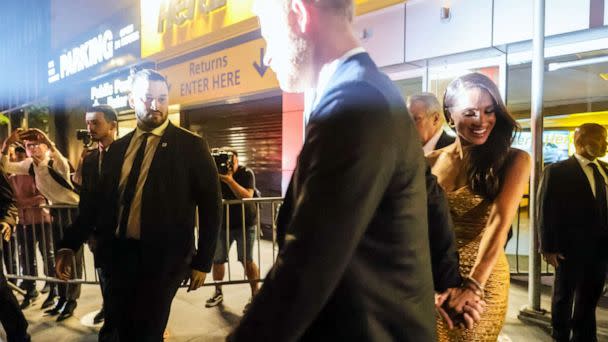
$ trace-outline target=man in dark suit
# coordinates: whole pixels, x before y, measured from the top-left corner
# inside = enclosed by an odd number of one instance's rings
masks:
[[[436,149],[440,149],[454,143],[455,138],[449,135],[443,130],[444,118],[440,104],[435,95],[431,93],[420,93],[409,96],[407,100],[407,105],[409,112],[413,119],[420,137],[425,155]]]
[[[368,54],[363,51],[352,32],[353,0],[264,0],[254,4],[267,45],[265,61],[275,72],[283,90],[293,92],[314,88],[315,94],[305,140],[281,210],[280,224],[285,233],[283,246],[276,262],[247,313],[228,339],[237,341],[435,341],[435,324],[427,220],[427,200],[425,184],[425,163],[415,129],[402,98],[388,77],[380,73]]]
[[[92,141],[98,145],[92,150],[87,148],[83,151],[84,156],[76,171],[74,178],[74,182],[80,185],[80,208],[86,207],[88,201],[95,200],[88,197],[95,192],[95,190],[99,181],[103,157],[116,137],[118,126],[118,117],[115,109],[108,105],[98,105],[88,109],[85,114],[85,119],[88,132]],[[94,256],[95,264],[101,289],[103,295],[106,284],[105,279],[106,277],[105,272],[97,260],[96,254],[97,250],[97,232],[95,227],[93,227],[93,233],[89,238],[87,242]],[[104,321],[104,310],[103,305],[101,309],[95,316],[93,320],[96,325]],[[100,334],[110,330],[106,325],[101,330]]]
[[[593,123],[587,123],[577,128],[574,138],[576,152],[570,159],[550,165],[546,168],[542,179],[539,202],[539,215],[541,251],[546,261],[556,268],[552,302],[552,315],[553,337],[558,341],[570,341],[570,333],[573,332],[572,341],[597,341],[595,311],[602,291],[606,273],[608,237],[608,226],[606,188],[608,169],[607,164],[596,159],[605,155],[607,134],[603,126]]]
[[[5,331],[8,342],[25,342],[30,341],[30,337],[27,333],[28,324],[11,289],[4,273],[4,267],[0,261],[0,321]],[[14,203],[12,191],[4,173],[0,173],[0,228],[1,238],[5,241],[0,241],[0,255],[2,252],[2,247],[7,240],[8,242],[12,234],[14,225],[16,224],[17,210]]]
[[[203,284],[212,262],[221,221],[221,195],[217,170],[204,139],[192,133],[171,124],[168,120],[168,86],[165,78],[154,70],[145,69],[133,74],[132,92],[129,99],[137,119],[137,129],[114,142],[104,157],[100,181],[91,201],[93,205],[87,206],[62,242],[62,246],[74,251],[91,234],[91,227],[96,227],[98,235],[96,256],[107,274],[105,299],[106,320],[115,329],[120,341],[162,341],[170,310],[171,303],[186,272],[190,273],[190,290],[195,290]],[[62,253],[57,263],[58,273],[63,279],[69,277],[69,253]],[[195,210],[198,206],[199,213],[198,241],[194,240]]]

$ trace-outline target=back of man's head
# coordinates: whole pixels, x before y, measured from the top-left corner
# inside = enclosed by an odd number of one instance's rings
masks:
[[[344,18],[351,23],[354,17],[354,7],[353,0],[256,0],[254,4],[254,12],[259,13],[263,7],[268,6],[276,7],[277,6],[282,6],[287,13],[295,1],[301,1],[302,3],[311,4],[318,8]]]

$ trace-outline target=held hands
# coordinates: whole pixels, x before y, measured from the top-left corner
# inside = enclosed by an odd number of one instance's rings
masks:
[[[196,290],[204,284],[207,273],[192,269],[191,271],[190,280],[190,284],[188,289],[187,292],[194,291]]]
[[[561,261],[567,259],[560,253],[542,253],[544,260],[555,268],[557,268],[559,265]]]
[[[437,310],[448,326],[450,330],[456,327],[471,329],[475,322],[479,321],[485,309],[486,304],[480,295],[468,287],[463,287],[459,288],[451,288],[442,293],[435,295],[435,305]]]
[[[56,274],[59,279],[66,281],[72,278],[73,271],[71,266],[75,264],[75,259],[74,252],[70,249],[62,249],[57,252],[56,257]]]

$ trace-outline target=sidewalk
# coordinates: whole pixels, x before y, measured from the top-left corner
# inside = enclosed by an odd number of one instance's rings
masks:
[[[180,289],[173,303],[168,326],[169,337],[166,342],[192,342],[196,341],[207,342],[223,341],[225,337],[236,324],[242,315],[242,311],[250,296],[250,289],[248,284],[223,286],[224,302],[220,306],[208,309],[204,307],[205,302],[214,292],[214,286],[207,286],[188,294],[185,289]],[[73,342],[77,341],[90,342],[97,341],[98,326],[92,326],[92,319],[102,304],[98,286],[84,285],[74,317],[57,324],[52,317],[45,317],[39,308],[44,297],[39,297],[34,305],[24,311],[30,325],[29,331],[34,342]],[[508,314],[500,341],[505,342],[551,341],[548,329],[525,324],[518,320],[519,311],[527,302],[527,283],[520,277],[515,277],[511,284]],[[272,257],[272,248],[270,243],[262,241],[260,249],[262,276],[268,271]],[[601,331],[608,332],[608,308],[598,308],[598,326]],[[233,280],[240,279],[244,276],[241,265],[236,263],[231,264],[230,272]],[[550,309],[550,286],[543,286],[542,308]],[[236,260],[236,252],[234,247],[230,256],[231,260]],[[608,342],[607,338],[600,337],[599,341]],[[0,331],[0,341],[5,336]],[[544,279],[544,283],[549,283],[551,279]]]

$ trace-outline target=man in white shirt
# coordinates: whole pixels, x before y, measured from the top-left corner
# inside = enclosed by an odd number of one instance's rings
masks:
[[[595,312],[597,304],[601,295],[606,274],[608,251],[608,214],[607,195],[608,165],[598,159],[606,154],[607,144],[607,132],[603,126],[593,123],[582,124],[576,131],[574,138],[576,153],[569,159],[550,165],[545,169],[541,186],[539,218],[541,242],[541,251],[546,261],[555,267],[556,271],[552,301],[552,314],[553,338],[557,341],[597,341]],[[570,340],[571,330],[574,336]]]
[[[36,128],[27,130],[19,129],[15,130],[5,141],[2,148],[2,156],[0,164],[6,173],[20,175],[30,175],[34,176],[36,187],[43,196],[53,205],[77,205],[80,199],[71,182],[69,161],[58,151],[54,144],[44,132]],[[57,284],[59,298],[54,307],[44,313],[54,316],[58,314],[58,321],[64,320],[72,316],[77,304],[76,300],[80,297],[80,285]],[[75,217],[76,209],[52,209],[53,223],[52,232],[54,245],[61,240],[64,231],[70,223],[71,219]],[[20,142],[24,145],[28,158],[19,162],[10,162],[8,155],[8,148],[16,142]],[[76,277],[82,277],[82,248],[76,254]],[[47,247],[48,257],[52,259],[57,246]],[[51,289],[51,297],[56,289]]]
[[[453,143],[455,138],[447,134],[443,129],[444,119],[440,104],[435,95],[431,93],[421,93],[408,96],[407,103],[408,110],[415,124],[423,146],[423,150],[425,155],[436,149],[440,149]]]

